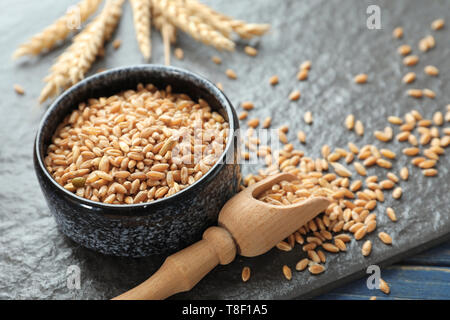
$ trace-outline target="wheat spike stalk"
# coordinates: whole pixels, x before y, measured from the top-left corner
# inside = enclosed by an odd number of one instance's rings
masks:
[[[44,79],[46,84],[39,98],[40,104],[50,97],[57,95],[63,90],[83,79],[85,74],[89,69],[104,46],[105,41],[109,39],[114,31],[119,21],[122,12],[121,8],[124,0],[107,0],[107,1],[102,11],[81,33],[74,37],[73,42],[57,60],[51,68],[51,73]]]
[[[133,12],[133,18],[136,35],[139,47],[141,52],[146,60],[149,60],[151,56],[151,12],[150,10],[151,4],[150,0],[130,0]]]
[[[166,23],[164,23],[162,27],[161,32],[163,40],[164,49],[165,65],[170,65],[171,47],[171,42],[172,44],[171,38],[173,25]]]
[[[207,45],[213,46],[219,50],[233,51],[235,46],[234,42],[227,38],[221,33],[217,31],[210,25],[206,23],[200,18],[190,14],[189,10],[178,1],[170,0],[154,0],[153,4],[164,16],[167,20],[177,27],[190,35],[195,39]]]
[[[37,55],[43,52],[43,51],[52,49],[58,42],[65,40],[68,36],[76,27],[73,23],[78,23],[80,24],[87,20],[97,9],[102,0],[82,0],[74,7],[69,8],[65,15],[58,19],[52,24],[39,33],[35,35],[26,42],[20,45],[16,51],[12,54],[14,59],[25,55]]]
[[[168,36],[170,43],[175,43],[176,41],[176,27],[166,19],[158,9],[158,7],[157,7],[152,4],[152,9],[151,7],[152,17],[152,22],[155,27],[163,34],[164,29],[168,31],[166,33]],[[152,3],[153,3],[154,0],[152,0]]]
[[[156,6],[152,5],[152,21],[154,26],[160,31],[163,41],[164,48],[165,64],[170,66],[171,44],[176,43],[176,27],[167,20],[161,13]]]
[[[152,14],[152,22],[155,27],[156,28],[162,33],[163,29],[165,28],[171,32],[167,33],[169,34],[170,43],[175,43],[176,41],[176,27],[167,20],[153,3],[156,0],[152,0],[151,12]]]
[[[219,31],[227,37],[229,37],[231,32],[233,31],[238,34],[241,38],[248,39],[257,36],[261,36],[269,30],[270,26],[269,24],[252,24],[239,20],[235,20],[214,10],[208,6],[196,0],[175,0],[182,4],[189,10],[191,14],[199,17]]]

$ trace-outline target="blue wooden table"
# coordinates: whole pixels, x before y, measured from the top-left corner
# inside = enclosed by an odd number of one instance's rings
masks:
[[[366,278],[361,279],[327,293],[316,298],[321,300],[328,299],[348,300],[353,299],[359,299],[366,300],[375,295],[379,299],[450,299],[450,241],[433,249],[424,252],[392,266],[382,269],[382,278],[389,284],[391,291],[389,295],[386,295],[379,290],[369,290],[366,285]]]

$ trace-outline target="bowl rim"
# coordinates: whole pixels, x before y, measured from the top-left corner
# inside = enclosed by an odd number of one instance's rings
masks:
[[[230,101],[224,93],[208,79],[193,72],[177,67],[154,64],[148,64],[146,65],[134,65],[122,67],[117,67],[88,77],[66,90],[51,104],[44,114],[39,124],[35,139],[33,151],[40,170],[43,174],[51,183],[58,190],[73,200],[87,206],[111,210],[107,214],[124,214],[124,211],[134,208],[146,208],[152,206],[160,206],[167,202],[180,200],[197,189],[203,184],[211,181],[218,173],[221,168],[226,165],[225,159],[232,146],[238,149],[238,146],[234,146],[234,133],[239,127],[236,112]],[[166,72],[175,75],[187,77],[189,82],[195,80],[200,82],[205,90],[210,91],[213,96],[217,97],[221,107],[225,109],[228,117],[230,135],[225,148],[218,161],[211,167],[209,171],[198,180],[191,185],[180,191],[170,196],[150,202],[134,204],[108,204],[87,199],[79,196],[74,193],[67,190],[57,183],[45,167],[40,151],[40,146],[43,141],[42,136],[44,127],[49,117],[58,107],[67,95],[75,93],[88,83],[116,74],[124,70],[131,71],[144,71],[150,73]],[[151,78],[148,82],[151,83]]]

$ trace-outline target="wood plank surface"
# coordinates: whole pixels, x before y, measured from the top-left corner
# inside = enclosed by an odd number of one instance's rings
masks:
[[[341,300],[366,300],[375,295],[379,299],[450,299],[450,242],[447,243],[412,257],[402,262],[382,270],[382,277],[389,285],[391,289],[391,293],[387,295],[378,290],[369,290],[366,285],[367,278],[363,278],[318,297],[315,299],[324,300],[334,299]]]

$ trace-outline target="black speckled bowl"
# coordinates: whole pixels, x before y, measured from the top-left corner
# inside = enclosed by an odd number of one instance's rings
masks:
[[[237,160],[238,140],[233,134],[239,125],[234,108],[224,94],[209,81],[188,71],[177,68],[154,65],[142,65],[114,69],[89,77],[63,93],[51,106],[44,116],[36,136],[34,151],[34,167],[42,190],[48,205],[61,231],[76,242],[88,248],[107,254],[122,256],[140,257],[155,254],[168,254],[179,250],[200,239],[202,233],[207,227],[216,223],[218,213],[225,202],[237,192],[240,175],[240,168]],[[71,110],[77,108],[79,103],[93,97],[109,96],[127,89],[135,89],[138,83],[151,83],[162,89],[170,83],[174,92],[186,93],[193,99],[203,98],[230,123],[231,134],[221,160],[212,167],[210,171],[194,184],[172,196],[149,203],[126,205],[117,205],[105,204],[84,199],[62,188],[51,176],[46,169],[43,161],[47,148],[58,125]]]

